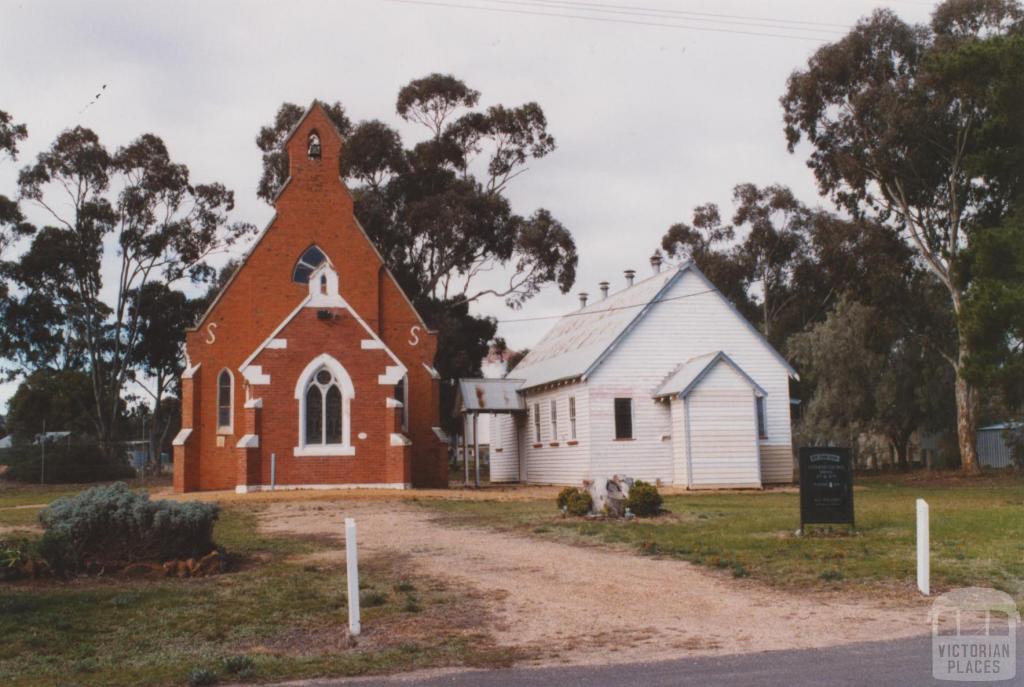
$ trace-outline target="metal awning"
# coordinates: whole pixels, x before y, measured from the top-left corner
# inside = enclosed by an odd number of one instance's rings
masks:
[[[514,379],[494,379],[464,378],[459,380],[454,411],[456,415],[471,413],[476,414],[525,412],[527,406],[518,391],[524,380]]]

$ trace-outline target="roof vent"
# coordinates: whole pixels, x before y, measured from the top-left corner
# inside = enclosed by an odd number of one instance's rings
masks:
[[[586,292],[581,292],[577,295],[579,295],[580,306],[581,308],[586,307],[589,294]]]
[[[599,285],[602,295],[602,299],[607,298],[609,290],[610,285],[608,281],[601,281]]]
[[[658,274],[661,270],[662,260],[660,253],[656,252],[650,257],[650,263],[654,274]]]
[[[634,283],[635,274],[636,274],[635,270],[628,269],[624,271],[624,272],[628,287],[632,287]]]

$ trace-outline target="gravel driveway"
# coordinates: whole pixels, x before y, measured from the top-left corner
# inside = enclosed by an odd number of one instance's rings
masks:
[[[569,545],[498,532],[441,524],[428,509],[398,500],[347,499],[340,502],[274,502],[263,512],[261,527],[268,532],[339,536],[338,560],[341,565],[344,517],[357,518],[361,556],[401,553],[419,573],[445,580],[454,588],[477,592],[488,604],[491,618],[482,620],[500,645],[521,647],[535,657],[536,664],[588,664],[671,659],[690,656],[808,648],[919,635],[928,631],[926,603],[897,605],[815,591],[804,595],[773,590],[751,580],[736,580],[682,561],[655,559],[603,548]]]

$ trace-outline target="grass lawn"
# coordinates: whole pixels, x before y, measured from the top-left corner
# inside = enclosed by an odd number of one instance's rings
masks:
[[[816,529],[805,537],[794,535],[799,525],[798,494],[775,491],[719,494],[706,491],[666,497],[663,507],[672,512],[654,519],[622,521],[562,517],[552,501],[422,501],[423,505],[443,513],[452,522],[517,531],[528,535],[568,541],[628,547],[641,554],[674,557],[727,570],[739,578],[748,576],[784,588],[868,588],[878,591],[915,588],[915,498],[926,498],[931,508],[932,592],[968,585],[990,586],[1006,591],[1024,603],[1024,480],[1009,476],[999,479],[938,484],[904,478],[859,479],[855,497],[857,532],[850,537],[844,528]]]
[[[238,558],[238,570],[211,578],[142,580],[86,578],[0,584],[0,684],[7,686],[62,685],[186,685],[193,669],[206,669],[225,682],[254,682],[324,676],[356,675],[447,665],[506,665],[513,657],[494,648],[482,631],[477,603],[433,580],[409,578],[403,571],[401,560],[361,560],[363,634],[354,648],[347,642],[347,616],[343,560],[318,558],[316,554],[339,549],[339,543],[259,535],[256,528],[258,505],[232,504],[223,509],[214,538]]]

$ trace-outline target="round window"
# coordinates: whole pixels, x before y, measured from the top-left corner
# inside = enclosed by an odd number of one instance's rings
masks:
[[[325,385],[331,383],[331,374],[326,370],[320,370],[316,376],[316,380],[319,384],[323,384]]]

